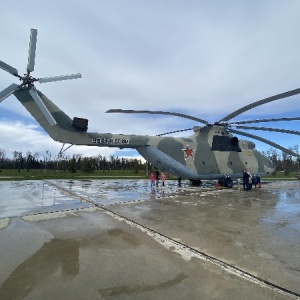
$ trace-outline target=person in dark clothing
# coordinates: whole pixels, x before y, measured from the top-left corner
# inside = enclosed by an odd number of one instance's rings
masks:
[[[250,188],[249,182],[251,178],[251,177],[250,173],[245,171],[244,169],[243,172],[243,189],[245,190],[249,190]]]
[[[256,177],[258,188],[261,188],[261,179],[260,175],[257,175]]]
[[[180,175],[178,178],[178,186],[181,186],[182,177]]]
[[[156,176],[156,186],[158,187],[159,182],[160,178],[160,174],[158,170],[157,170],[155,174]]]
[[[225,187],[226,185],[228,188],[232,188],[233,187],[233,183],[232,179],[230,175],[226,175],[225,181],[226,183]]]
[[[257,183],[257,176],[254,174],[252,178],[252,186],[253,184],[256,189]]]

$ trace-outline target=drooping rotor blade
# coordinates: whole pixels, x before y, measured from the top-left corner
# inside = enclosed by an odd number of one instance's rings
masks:
[[[37,92],[34,88],[30,88],[32,89],[29,89],[29,92],[32,97],[40,109],[43,114],[46,118],[50,125],[53,126],[57,124],[51,113],[49,111],[39,96]]]
[[[2,61],[0,61],[0,68],[4,70],[5,71],[6,71],[15,76],[18,76],[18,70],[11,66],[7,64]]]
[[[258,136],[247,133],[242,131],[236,130],[229,128],[231,129],[227,129],[231,132],[234,133],[251,138],[258,140],[264,143],[268,144],[273,147],[279,149],[284,152],[293,156],[300,157],[300,155],[288,149],[283,147],[278,144],[271,141]]]
[[[260,119],[244,121],[229,122],[229,124],[244,124],[253,123],[268,122],[285,121],[291,121],[300,120],[300,117],[293,117],[289,118],[274,118],[264,119]]]
[[[251,126],[236,126],[236,128],[243,129],[257,130],[266,131],[277,132],[282,133],[286,133],[291,134],[300,135],[300,133],[299,131],[289,130],[274,128],[261,127]]]
[[[36,45],[37,39],[37,30],[35,29],[31,29],[31,31],[29,47],[28,61],[27,70],[28,73],[33,71],[34,70],[35,60]]]
[[[238,115],[243,113],[258,106],[277,100],[289,97],[296,95],[300,93],[300,88],[293,90],[283,93],[266,98],[252,103],[241,108],[233,112],[222,119],[218,122],[227,121],[237,116]]]
[[[43,83],[51,82],[55,81],[59,81],[73,79],[77,79],[82,77],[80,73],[76,73],[78,74],[64,75],[52,77],[42,78],[38,79],[38,82]]]
[[[0,92],[0,102],[1,102],[12,94],[19,89],[19,86],[16,84],[11,84],[11,85],[7,87],[7,88]]]
[[[182,132],[192,130],[195,128],[187,128],[189,129],[185,129],[173,131],[160,134],[155,135],[157,136],[162,136],[174,133]]]
[[[131,110],[115,109],[111,109],[105,112],[108,113],[135,113],[140,114],[138,113],[145,114],[156,114],[167,115],[176,116],[188,119],[202,123],[208,125],[208,122],[202,119],[191,116],[185,114],[169,112],[158,111],[140,110]]]

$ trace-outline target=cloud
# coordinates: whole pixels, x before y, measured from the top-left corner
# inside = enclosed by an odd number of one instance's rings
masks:
[[[54,141],[44,132],[41,131],[38,125],[28,124],[19,121],[13,122],[4,120],[0,120],[0,131],[1,149],[4,150],[7,158],[12,158],[14,150],[22,153],[25,157],[27,152],[38,153],[40,157],[44,157],[47,150],[51,153],[53,158],[57,156],[63,144]],[[140,155],[136,152],[131,153],[130,151],[120,151],[116,152],[116,150],[111,148],[103,148],[83,146],[73,146],[63,154],[69,158],[76,154],[81,154],[84,156],[96,156],[101,155],[109,158],[111,155],[128,158],[129,157],[140,159]],[[66,145],[64,149],[68,147],[70,145]]]
[[[300,47],[298,19],[299,1],[290,1],[288,5],[281,1],[258,0],[245,2],[237,1],[138,1],[134,0],[120,1],[61,1],[55,0],[50,2],[38,1],[23,2],[12,0],[1,7],[0,31],[2,46],[0,59],[18,69],[21,75],[26,69],[30,28],[38,28],[37,51],[35,69],[32,76],[45,77],[82,72],[83,79],[35,85],[69,115],[88,118],[90,131],[151,135],[199,125],[184,119],[164,116],[105,114],[106,110],[112,108],[160,110],[184,113],[214,122],[235,110],[257,100],[293,89],[298,88],[300,63],[299,54]],[[300,111],[300,95],[253,109],[237,118],[248,119],[281,116],[298,116]],[[7,132],[9,127],[19,121],[23,124],[36,124],[15,98],[11,96],[0,104],[1,132]],[[6,135],[2,147],[9,149],[36,149],[40,152],[47,150],[50,144],[54,151],[59,151],[58,147],[41,131],[26,125],[24,131],[31,130],[38,136],[22,140],[22,144],[17,142],[14,135]],[[0,91],[18,79],[0,69],[1,75]],[[276,135],[275,142],[284,144],[299,144],[298,136],[289,137],[293,142],[286,139],[287,135]],[[101,151],[116,153],[117,149],[75,148],[86,153]],[[283,126],[300,126],[294,122]],[[270,134],[261,132],[266,138]]]

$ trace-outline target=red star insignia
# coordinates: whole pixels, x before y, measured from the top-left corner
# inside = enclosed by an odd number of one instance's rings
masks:
[[[189,156],[190,157],[194,159],[194,154],[196,150],[191,149],[188,144],[187,147],[184,149],[181,150],[185,153],[185,158],[186,160]]]

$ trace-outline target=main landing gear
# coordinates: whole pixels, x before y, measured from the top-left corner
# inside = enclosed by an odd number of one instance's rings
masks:
[[[198,180],[195,180],[191,179],[190,181],[190,185],[193,186],[201,186],[202,182],[203,181],[196,179]]]

